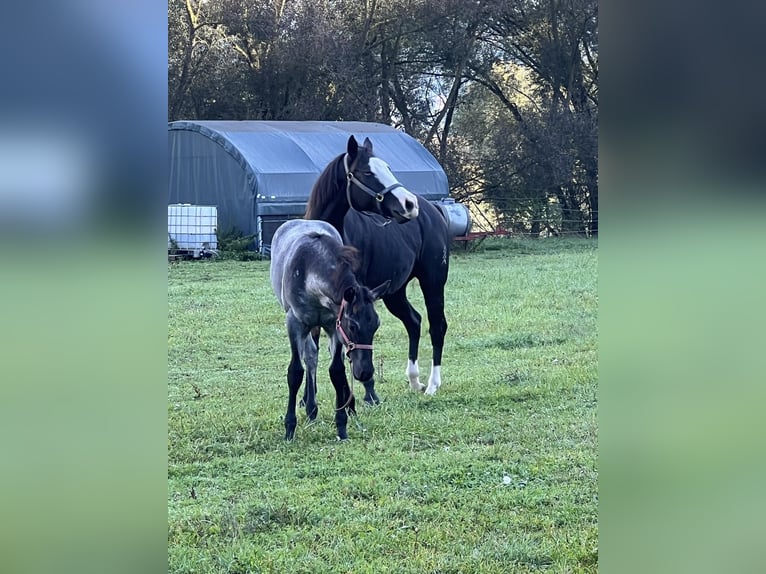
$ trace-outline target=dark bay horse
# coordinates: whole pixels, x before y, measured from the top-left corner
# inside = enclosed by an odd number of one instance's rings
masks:
[[[311,329],[322,328],[329,335],[332,358],[329,373],[336,392],[336,406],[335,419],[338,439],[347,439],[347,411],[355,413],[355,400],[347,380],[342,350],[344,346],[352,367],[352,375],[358,380],[371,380],[374,372],[372,349],[373,337],[380,324],[373,302],[388,288],[390,281],[385,281],[372,291],[358,283],[355,273],[359,263],[357,249],[344,246],[340,235],[331,225],[320,221],[292,220],[279,227],[272,240],[270,271],[271,284],[278,301],[286,312],[286,323],[291,349],[291,359],[287,372],[289,395],[285,419],[286,441],[294,437],[297,420],[295,411],[297,394],[306,373],[306,412],[309,420],[316,418],[318,411],[316,396],[317,347]]]
[[[307,207],[306,219],[327,221],[342,235],[346,244],[357,248],[361,256],[361,264],[357,276],[367,286],[378,285],[387,279],[391,284],[383,297],[384,304],[392,314],[401,320],[408,334],[409,346],[406,373],[412,390],[433,396],[441,384],[441,362],[447,323],[444,313],[444,289],[448,275],[450,238],[447,224],[440,211],[428,201],[420,199],[398,182],[386,163],[373,155],[373,145],[367,137],[361,147],[352,134],[348,141],[346,152],[331,161],[314,184]],[[421,316],[407,300],[406,285],[414,278],[418,279],[426,305],[433,351],[432,365],[427,387],[419,382],[418,347],[421,330]],[[365,402],[376,403],[380,400],[374,390],[374,381],[361,379],[366,388]],[[389,225],[393,219],[398,225]]]

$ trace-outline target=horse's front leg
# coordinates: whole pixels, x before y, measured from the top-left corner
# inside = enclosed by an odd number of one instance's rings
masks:
[[[352,394],[348,383],[343,356],[343,347],[335,341],[333,336],[333,342],[331,346],[332,359],[329,370],[330,378],[336,392],[336,403],[335,420],[338,440],[347,440],[347,408],[349,413],[355,414],[355,399]]]
[[[419,377],[418,356],[418,347],[421,330],[421,316],[411,305],[406,296],[406,285],[397,292],[386,296],[383,300],[385,305],[389,311],[403,323],[408,335],[408,360],[406,374],[409,381],[411,390],[417,392],[422,392],[427,388],[420,381]]]

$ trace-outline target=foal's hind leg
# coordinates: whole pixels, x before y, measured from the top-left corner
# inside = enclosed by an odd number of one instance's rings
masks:
[[[406,374],[409,380],[411,390],[418,392],[424,391],[426,387],[420,383],[419,377],[418,358],[418,346],[421,330],[421,316],[411,305],[406,296],[406,284],[399,291],[387,296],[383,300],[385,305],[390,312],[396,317],[402,321],[408,334],[409,343],[408,356],[408,362]]]
[[[316,377],[318,358],[317,346],[312,333],[305,337],[303,345],[302,359],[306,367],[306,382],[304,400],[305,407],[308,420],[313,420],[317,417],[318,409],[316,398]]]
[[[285,440],[292,440],[297,426],[296,407],[297,394],[303,379],[304,371],[301,361],[301,348],[306,335],[303,331],[303,327],[290,311],[287,315],[286,322],[291,348],[291,359],[287,370],[288,398],[287,410],[284,422],[286,431]]]
[[[303,397],[298,405],[301,407],[306,407],[307,415],[311,421],[315,418],[317,413],[316,402],[317,389],[316,376],[314,376],[312,382],[307,381],[304,391]],[[311,330],[311,337],[314,343],[318,350],[318,345],[320,333],[320,327],[316,327]],[[309,396],[309,389],[310,385],[313,390],[313,399],[314,405],[312,410],[308,402]],[[314,416],[310,415],[313,409]],[[316,373],[316,368],[313,372]],[[316,360],[315,365],[316,367]]]

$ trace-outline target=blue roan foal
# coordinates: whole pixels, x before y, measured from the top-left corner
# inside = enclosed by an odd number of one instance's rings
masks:
[[[318,410],[316,394],[317,346],[311,331],[321,326],[329,336],[331,361],[329,372],[336,394],[335,419],[338,439],[347,439],[347,411],[355,414],[355,401],[346,376],[342,352],[344,345],[352,366],[352,375],[359,381],[371,380],[374,371],[372,352],[373,337],[379,326],[379,319],[374,307],[374,301],[382,296],[388,287],[389,280],[372,290],[359,284],[355,275],[358,264],[358,252],[352,247],[345,247],[337,231],[329,224],[322,221],[291,220],[279,227],[272,240],[270,273],[272,287],[276,296],[286,313],[286,324],[292,352],[287,374],[289,393],[287,411],[285,418],[286,440],[293,439],[297,422],[296,411],[297,394],[306,373],[306,391],[305,406],[308,420],[316,419]]]

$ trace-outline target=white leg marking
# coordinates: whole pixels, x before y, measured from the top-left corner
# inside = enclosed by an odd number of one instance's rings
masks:
[[[419,368],[416,360],[415,362],[408,360],[408,363],[406,373],[410,383],[411,390],[415,392],[423,392],[425,389],[425,385],[421,384],[419,380]]]
[[[441,366],[433,366],[433,362],[431,372],[429,379],[429,383],[427,388],[424,394],[430,395],[434,395],[442,383],[441,378],[440,372]]]

